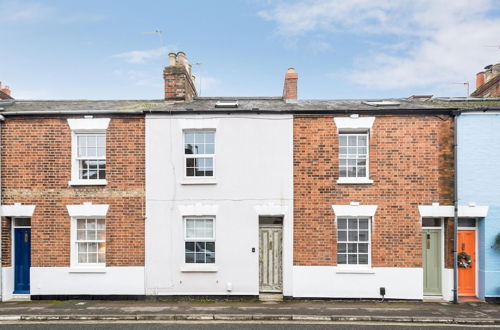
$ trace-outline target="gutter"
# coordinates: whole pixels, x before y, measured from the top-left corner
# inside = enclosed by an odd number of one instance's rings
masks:
[[[22,116],[45,115],[98,115],[103,114],[107,115],[114,114],[143,114],[145,110],[40,110],[36,111],[4,111],[0,112],[3,116]]]

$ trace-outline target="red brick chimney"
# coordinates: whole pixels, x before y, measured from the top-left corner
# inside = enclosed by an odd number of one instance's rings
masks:
[[[285,101],[290,100],[297,100],[298,92],[297,94],[298,75],[295,71],[295,69],[290,67],[285,75],[285,78],[283,92],[283,98]]]
[[[2,87],[2,83],[0,81],[0,99],[13,99],[11,95],[11,91],[8,86]]]
[[[484,71],[477,73],[476,78],[476,90],[470,96],[477,97],[500,97],[500,63],[495,64],[486,66]]]
[[[165,101],[178,102],[189,101],[198,95],[195,86],[195,78],[191,72],[191,66],[188,61],[184,52],[178,52],[177,54],[173,53],[169,53],[169,65],[165,67],[163,73],[165,84]]]

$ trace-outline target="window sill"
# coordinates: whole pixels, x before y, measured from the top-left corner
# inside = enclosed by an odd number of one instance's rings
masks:
[[[336,271],[337,274],[375,274],[375,270],[372,268],[350,268],[338,267]]]
[[[73,186],[86,186],[103,185],[107,185],[107,183],[108,183],[106,179],[100,179],[98,180],[72,180],[68,182],[68,185]]]
[[[373,182],[374,181],[367,178],[340,178],[337,180],[337,184],[372,184]]]
[[[192,265],[186,265],[182,267],[181,268],[181,272],[189,273],[190,272],[210,273],[216,272],[218,271],[218,267],[216,266],[212,266],[202,265],[198,266]]]
[[[215,185],[217,184],[217,180],[215,178],[211,178],[209,179],[185,179],[180,182],[182,186],[183,185]]]
[[[69,273],[106,273],[107,271],[105,266],[101,266],[103,267],[73,267],[69,268]]]

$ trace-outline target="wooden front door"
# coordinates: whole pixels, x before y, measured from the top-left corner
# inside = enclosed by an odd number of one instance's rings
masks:
[[[460,296],[476,296],[476,232],[473,230],[458,230],[458,253],[464,252],[468,254],[471,258],[472,262],[470,263],[470,267],[465,268],[461,267],[458,268],[458,275],[459,279],[458,284],[458,292]]]
[[[282,292],[282,225],[260,225],[259,227],[259,288],[260,292]]]
[[[422,233],[423,264],[424,281],[423,294],[433,296],[442,294],[441,285],[441,270],[442,266],[441,259],[441,229],[424,229]]]

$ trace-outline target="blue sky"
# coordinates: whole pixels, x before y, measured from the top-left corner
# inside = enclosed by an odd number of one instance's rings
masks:
[[[465,96],[465,86],[455,83],[470,82],[473,91],[476,73],[488,64],[500,62],[500,0],[349,0],[328,0],[274,1],[269,0],[179,1],[122,1],[100,0],[72,1],[52,0],[40,1],[0,0],[2,42],[0,46],[0,81],[10,86],[14,97],[25,99],[160,99],[163,95],[162,69],[167,62],[167,52],[184,50],[191,63],[202,63],[192,68],[201,82],[201,96],[281,96],[284,75],[288,67],[295,67],[299,75],[299,99],[381,98],[403,97],[415,94],[432,94],[442,96]],[[157,34],[147,33],[158,29],[163,32],[163,45]]]

